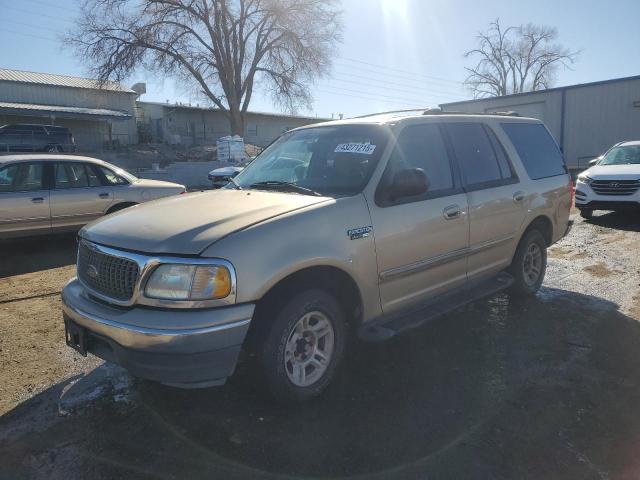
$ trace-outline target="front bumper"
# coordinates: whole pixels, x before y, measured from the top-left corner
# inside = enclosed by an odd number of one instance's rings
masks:
[[[640,191],[630,195],[608,195],[598,194],[593,191],[589,185],[582,182],[577,182],[575,193],[575,205],[577,209],[596,210],[615,210],[632,209],[640,207]]]
[[[114,307],[91,298],[77,279],[72,279],[62,291],[62,303],[65,322],[71,322],[73,328],[81,327],[87,351],[103,359],[123,366],[135,376],[179,387],[191,388],[222,384],[233,372],[255,308],[253,304],[236,305],[222,308],[182,310],[146,308],[139,307],[125,308]]]

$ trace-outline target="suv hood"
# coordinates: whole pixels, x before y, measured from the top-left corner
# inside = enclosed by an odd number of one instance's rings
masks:
[[[584,172],[587,175],[593,179],[602,180],[636,180],[640,179],[640,164],[626,164],[622,165],[597,165],[590,168]]]
[[[93,242],[112,247],[152,254],[168,254],[197,255],[214,242],[233,233],[255,224],[286,213],[330,200],[325,197],[318,197],[286,193],[223,189],[223,190],[187,194],[163,199],[132,207],[102,218],[84,227],[80,233],[81,237]]]

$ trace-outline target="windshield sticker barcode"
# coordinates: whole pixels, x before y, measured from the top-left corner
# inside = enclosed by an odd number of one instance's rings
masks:
[[[369,143],[345,143],[341,144],[338,144],[335,149],[334,153],[354,153],[366,155],[372,155],[376,147],[376,146]]]

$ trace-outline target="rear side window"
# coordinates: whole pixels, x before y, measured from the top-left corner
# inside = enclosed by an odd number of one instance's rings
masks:
[[[467,185],[473,189],[489,188],[507,184],[517,181],[501,146],[491,131],[480,123],[450,123],[447,127],[456,157],[465,179]]]
[[[77,188],[89,187],[89,179],[84,164],[80,163],[57,163],[55,167],[55,183],[56,189]]]
[[[566,174],[567,170],[561,153],[556,143],[542,123],[502,123],[501,126],[514,146],[529,176],[533,180]]]

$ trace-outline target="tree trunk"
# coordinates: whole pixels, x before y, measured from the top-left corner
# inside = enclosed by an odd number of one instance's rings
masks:
[[[238,135],[244,138],[245,134],[245,122],[244,117],[242,113],[239,109],[235,108],[231,108],[229,112],[229,116],[231,131],[231,135]]]

